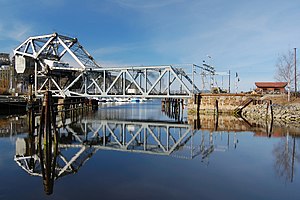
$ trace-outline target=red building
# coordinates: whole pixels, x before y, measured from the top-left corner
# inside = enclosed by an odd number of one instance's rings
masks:
[[[274,93],[276,94],[285,93],[285,88],[287,84],[287,82],[255,82],[256,88],[257,86],[256,90],[257,92],[268,93]]]

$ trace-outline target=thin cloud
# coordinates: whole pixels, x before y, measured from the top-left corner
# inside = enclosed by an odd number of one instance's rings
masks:
[[[98,48],[90,51],[94,58],[104,58],[102,57],[117,55],[117,57],[125,57],[121,55],[128,55],[128,53],[131,53],[138,52],[146,48],[149,48],[148,44],[138,43],[134,43],[130,44],[121,44],[118,46],[109,46]]]
[[[91,0],[87,3],[83,3],[78,0],[72,2],[72,9],[66,9],[68,5],[66,1],[55,0],[51,1],[45,0],[31,0],[30,3],[23,1],[12,0],[0,2],[0,7],[3,8],[2,19],[0,23],[0,45],[2,49],[25,40],[29,36],[43,33],[50,33],[49,29],[64,33],[66,32],[73,36],[78,36],[80,41],[85,39],[92,42],[83,42],[91,45],[86,47],[95,59],[101,61],[101,65],[119,65],[136,63],[141,64],[153,63],[157,64],[168,63],[194,63],[201,64],[207,53],[213,56],[213,64],[221,71],[230,68],[234,71],[238,71],[243,81],[247,75],[249,71],[259,71],[263,78],[268,79],[273,76],[273,69],[278,54],[289,48],[300,47],[299,37],[300,33],[299,25],[300,21],[299,2],[295,1],[289,1],[275,0],[271,3],[259,0],[226,2],[221,0],[201,1],[193,0],[189,1],[179,0],[107,0],[101,1]],[[77,26],[69,22],[77,22]]]
[[[99,48],[92,51],[93,53],[93,55],[101,56],[109,54],[116,54],[121,53],[125,51],[132,50],[132,48],[129,48],[117,46],[111,46],[113,47],[109,47]]]
[[[175,3],[182,2],[182,0],[163,0],[165,1],[157,0],[148,1],[134,0],[115,0],[114,2],[120,5],[120,6],[129,8],[134,9],[153,9],[165,7],[171,5]]]
[[[32,27],[23,23],[16,21],[10,21],[9,25],[2,22],[0,22],[0,41],[1,51],[4,52],[12,53],[13,49],[15,48],[30,36],[32,32]]]

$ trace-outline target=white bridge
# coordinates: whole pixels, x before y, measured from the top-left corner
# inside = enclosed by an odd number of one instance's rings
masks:
[[[94,59],[79,43],[77,39],[53,33],[54,34],[30,37],[14,50],[16,71],[30,76],[29,81],[33,86],[33,91],[36,96],[42,96],[46,90],[50,90],[54,96],[61,97],[86,97],[90,98],[95,97],[129,97],[160,98],[190,98],[193,94],[202,92],[199,88],[200,82],[200,77],[210,74],[211,75],[215,73],[214,68],[208,65],[199,66],[194,64],[176,65],[140,66],[110,67],[100,66]]]

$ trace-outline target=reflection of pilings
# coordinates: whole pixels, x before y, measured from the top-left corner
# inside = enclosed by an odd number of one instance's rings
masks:
[[[183,117],[184,103],[183,99],[179,99],[167,98],[162,100],[162,111],[169,117],[178,120],[182,120]]]
[[[195,95],[194,97],[194,101],[197,106],[197,110],[196,115],[197,116],[195,120],[194,121],[194,129],[197,130],[201,129],[200,116],[200,110],[201,96],[199,95]]]
[[[43,104],[42,109],[40,120],[40,124],[38,136],[39,140],[39,150],[41,162],[41,166],[43,179],[44,189],[47,195],[52,194],[55,175],[56,159],[57,151],[58,147],[57,138],[56,122],[56,118],[53,107],[52,98],[51,92],[47,91],[44,96]]]
[[[267,103],[266,114],[265,118],[266,124],[266,131],[269,137],[271,137],[272,131],[273,133],[272,127],[273,129],[273,115],[272,100],[267,100],[266,105]],[[269,122],[270,119],[270,124]]]
[[[33,135],[35,127],[35,121],[34,102],[32,94],[32,84],[29,84],[28,89],[28,95],[27,112],[28,119],[29,133],[31,135]]]
[[[35,128],[35,114],[33,106],[34,104],[35,103],[32,102],[28,103],[27,109],[28,123],[29,133],[31,136],[34,132]]]
[[[215,123],[214,131],[217,131],[218,129],[218,122],[219,118],[218,111],[214,116],[214,125]]]
[[[194,130],[198,130],[201,129],[200,116],[200,115],[198,112],[197,115],[196,119],[194,119],[194,124],[193,122],[194,126]]]
[[[196,103],[197,107],[197,115],[199,115],[200,111],[201,97],[200,95],[195,95],[195,97],[193,98],[195,98],[194,102]]]

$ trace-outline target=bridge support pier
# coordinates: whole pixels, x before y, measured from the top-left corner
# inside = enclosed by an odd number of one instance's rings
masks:
[[[162,100],[162,111],[166,113],[169,117],[179,120],[183,115],[183,111],[184,107],[183,103],[184,103],[183,99],[179,99],[167,98]]]

